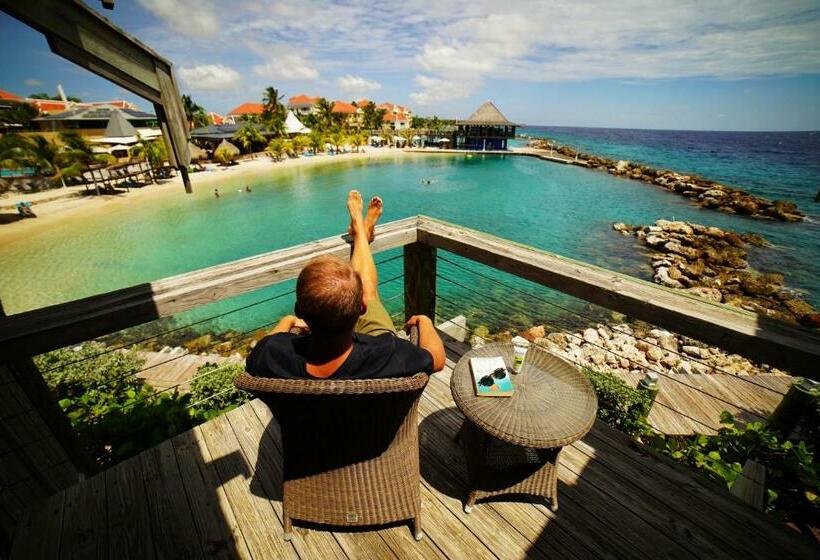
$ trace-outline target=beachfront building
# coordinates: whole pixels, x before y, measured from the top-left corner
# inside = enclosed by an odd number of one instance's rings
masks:
[[[300,116],[311,114],[315,114],[317,112],[316,105],[320,98],[308,96],[304,94],[300,94],[296,96],[290,97],[288,101],[288,107],[295,115]]]
[[[137,130],[160,130],[157,126],[157,117],[153,114],[129,108],[121,108],[113,106],[93,106],[73,109],[36,118],[32,122],[39,130],[55,132],[66,130],[73,130],[85,136],[92,137],[105,135],[105,130],[112,119],[116,116],[129,123]]]
[[[224,122],[228,124],[234,124],[239,121],[251,121],[258,120],[264,111],[264,106],[262,103],[252,102],[246,102],[231,110],[226,117]]]
[[[162,134],[160,128],[145,128],[137,129],[126,119],[122,111],[114,111],[107,124],[103,136],[88,136],[88,141],[94,145],[93,152],[98,153],[107,153],[119,158],[128,157],[131,148],[142,141],[159,138]]]
[[[390,130],[396,131],[410,128],[410,119],[408,116],[401,114],[397,114],[385,113],[383,116],[383,127]]]
[[[311,133],[311,129],[305,126],[298,118],[292,110],[289,110],[286,117],[284,125],[286,134],[292,138],[298,135]]]
[[[468,119],[457,121],[457,127],[454,132],[455,142],[450,144],[459,149],[474,150],[506,150],[508,146],[508,140],[514,138],[517,125],[509,121],[492,102],[487,101],[478,108]]]
[[[335,114],[340,114],[344,116],[344,120],[347,125],[353,128],[359,128],[362,126],[364,113],[362,109],[353,104],[338,100],[333,102],[332,111]]]
[[[36,108],[40,114],[44,115],[55,114],[74,109],[101,107],[115,107],[121,109],[126,109],[137,110],[137,106],[133,103],[123,100],[118,100],[94,102],[77,102],[65,100],[42,99],[25,97],[20,96],[0,89],[0,101],[7,101],[21,103],[25,103]]]
[[[207,118],[209,123],[212,124],[220,125],[225,123],[225,117],[212,111],[207,113]]]

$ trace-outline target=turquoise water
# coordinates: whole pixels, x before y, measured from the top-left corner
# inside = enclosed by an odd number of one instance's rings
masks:
[[[198,187],[193,176],[195,195],[172,194],[160,200],[126,206],[81,223],[72,222],[6,246],[0,254],[0,295],[7,312],[13,313],[144,282],[336,234],[346,230],[345,192],[357,187],[366,198],[379,193],[385,201],[384,222],[417,214],[425,214],[647,279],[652,271],[633,240],[612,232],[611,222],[650,223],[659,218],[688,220],[719,227],[761,233],[776,244],[775,248],[752,254],[752,265],[764,270],[775,269],[786,273],[788,285],[806,291],[814,304],[820,305],[820,254],[817,223],[785,224],[757,221],[698,209],[681,197],[647,185],[580,168],[553,164],[525,157],[423,155],[373,163],[347,162],[275,171],[251,181],[227,180],[219,186],[223,196],[214,199],[211,188]],[[476,308],[505,307],[517,310],[524,306],[504,289],[486,284],[443,262],[439,272],[463,284],[495,290],[486,302],[445,281],[439,281],[439,293],[458,302],[471,302]],[[220,319],[212,327],[249,329],[292,309],[292,299],[288,296]],[[291,289],[291,282],[200,309],[185,319],[208,316]],[[401,281],[392,281],[382,288],[392,312],[400,307]],[[382,266],[383,280],[401,273],[401,258]],[[254,188],[252,193],[236,192],[248,182]],[[396,250],[376,257],[382,259],[397,254]]]

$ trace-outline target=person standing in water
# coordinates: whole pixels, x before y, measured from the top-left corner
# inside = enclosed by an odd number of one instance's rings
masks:
[[[214,194],[215,198],[220,198],[220,194],[218,188],[215,188],[214,190]]]

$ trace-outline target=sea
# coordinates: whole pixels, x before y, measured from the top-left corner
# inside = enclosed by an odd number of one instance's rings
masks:
[[[270,171],[251,178],[227,177],[218,184],[222,197],[214,198],[213,187],[197,188],[197,174],[193,175],[194,193],[165,196],[115,208],[88,219],[66,221],[24,239],[0,245],[0,297],[8,314],[134,285],[340,233],[348,229],[344,201],[348,189],[358,188],[366,198],[378,194],[386,201],[383,221],[424,214],[648,280],[653,272],[638,241],[612,231],[611,223],[649,224],[658,219],[676,219],[764,235],[773,246],[750,251],[750,265],[757,270],[784,272],[787,285],[820,308],[820,205],[813,199],[820,186],[820,132],[711,132],[544,127],[527,127],[519,132],[532,136],[543,136],[592,153],[700,175],[770,198],[794,201],[809,217],[802,223],[780,223],[724,214],[696,207],[688,200],[657,187],[596,171],[517,156],[424,154],[367,161],[343,161],[314,166],[283,167],[271,162]],[[465,314],[470,328],[486,324],[491,330],[514,329],[541,322],[568,329],[612,316],[608,311],[441,251],[437,284],[439,320]],[[194,324],[200,331],[251,330],[267,326],[293,309],[292,281],[196,309],[175,318],[176,325]],[[377,254],[383,298],[398,323],[403,313],[400,251]]]

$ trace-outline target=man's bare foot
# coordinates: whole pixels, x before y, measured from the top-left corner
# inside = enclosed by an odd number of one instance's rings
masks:
[[[348,195],[347,204],[351,219],[348,233],[351,237],[355,237],[356,233],[360,231],[366,231],[364,228],[364,223],[362,215],[363,209],[363,203],[361,195],[358,190],[351,190]]]
[[[364,226],[366,229],[368,236],[368,242],[372,243],[375,236],[375,227],[383,212],[383,202],[381,198],[375,195],[370,201],[364,220]]]

